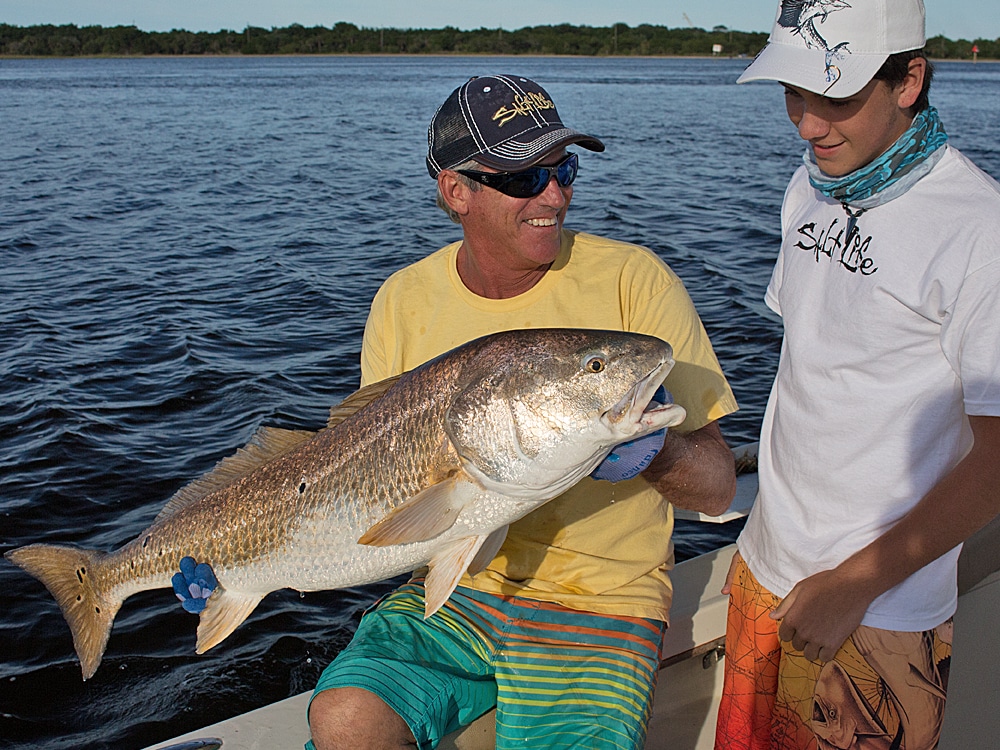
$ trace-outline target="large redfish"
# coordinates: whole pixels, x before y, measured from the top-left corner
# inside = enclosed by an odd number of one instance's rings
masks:
[[[126,598],[142,590],[167,587],[185,555],[210,564],[219,583],[199,617],[196,651],[201,654],[226,638],[269,592],[282,588],[311,591],[360,585],[428,566],[426,616],[442,606],[465,571],[478,572],[494,557],[506,535],[507,526],[586,477],[616,444],[683,421],[682,407],[649,403],[673,364],[670,345],[658,339],[634,333],[569,329],[505,331],[469,342],[405,374],[358,391],[332,410],[329,425],[317,433],[261,428],[248,445],[172,497],[148,529],[113,553],[37,543],[10,551],[5,557],[42,581],[56,599],[70,627],[85,680],[94,674],[104,653],[116,613]]]

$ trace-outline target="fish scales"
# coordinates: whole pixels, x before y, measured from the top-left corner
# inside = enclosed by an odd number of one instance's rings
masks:
[[[262,428],[246,447],[174,496],[148,529],[113,553],[36,543],[7,553],[6,557],[40,579],[55,597],[70,627],[85,680],[98,668],[121,602],[138,591],[169,586],[183,556],[210,563],[219,581],[199,619],[197,651],[201,654],[227,637],[270,591],[285,587],[306,591],[365,584],[427,566],[427,617],[440,607],[467,569],[472,574],[485,567],[502,542],[508,525],[587,476],[615,444],[682,421],[685,412],[678,405],[650,405],[651,396],[673,364],[669,344],[641,334],[569,329],[537,329],[496,333],[464,345],[402,376],[362,389],[333,410],[329,426],[315,433]]]

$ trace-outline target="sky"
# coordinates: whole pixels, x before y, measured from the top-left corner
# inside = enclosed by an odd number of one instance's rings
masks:
[[[134,25],[145,31],[166,31],[177,28],[192,31],[244,30],[248,25],[265,28],[282,27],[297,23],[307,26],[332,26],[340,20],[364,27],[439,28],[449,25],[462,29],[489,28],[518,29],[527,26],[567,23],[574,25],[607,26],[619,22],[634,26],[644,23],[672,27],[692,26],[709,29],[719,24],[740,31],[769,31],[776,14],[778,0],[556,0],[0,0],[0,23],[21,26],[44,24],[106,25]],[[1000,3],[996,0],[926,0],[928,38],[941,34],[951,39],[1000,39]]]

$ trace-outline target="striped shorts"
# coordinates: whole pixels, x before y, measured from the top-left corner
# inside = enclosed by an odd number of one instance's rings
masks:
[[[420,748],[435,748],[442,737],[496,707],[496,748],[642,748],[651,711],[664,623],[649,619],[617,617],[570,610],[550,603],[515,597],[499,596],[459,587],[437,613],[425,621],[423,582],[410,582],[389,595],[363,617],[353,640],[322,674],[314,694],[335,687],[361,687],[379,696],[407,722]]]

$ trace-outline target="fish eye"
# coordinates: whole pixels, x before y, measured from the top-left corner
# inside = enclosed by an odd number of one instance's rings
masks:
[[[584,365],[585,370],[592,373],[600,373],[606,368],[606,361],[604,357],[599,355],[592,355],[585,360]]]

